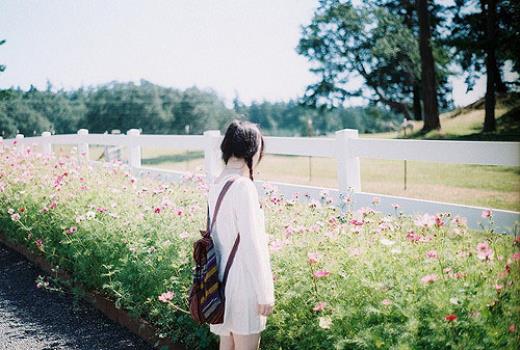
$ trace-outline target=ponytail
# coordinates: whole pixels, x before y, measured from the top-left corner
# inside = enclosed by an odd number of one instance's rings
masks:
[[[249,176],[252,181],[254,181],[253,174],[252,158],[247,158],[246,161],[246,163],[249,169]]]

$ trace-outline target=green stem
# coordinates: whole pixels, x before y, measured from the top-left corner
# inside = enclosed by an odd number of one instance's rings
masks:
[[[168,301],[168,304],[177,310],[187,314],[191,314],[190,312],[181,308],[174,304],[170,301]]]

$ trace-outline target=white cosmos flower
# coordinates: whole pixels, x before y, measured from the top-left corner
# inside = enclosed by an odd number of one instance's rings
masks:
[[[319,326],[324,329],[329,329],[332,323],[332,321],[330,317],[319,317]]]
[[[386,246],[390,246],[396,243],[395,242],[395,241],[390,240],[385,238],[381,238],[380,241],[380,243]]]

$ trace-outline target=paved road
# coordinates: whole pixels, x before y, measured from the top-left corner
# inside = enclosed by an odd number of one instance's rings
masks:
[[[72,295],[49,291],[42,288],[36,288],[35,280],[39,274],[45,274],[29,262],[24,257],[0,244],[0,350],[36,350],[81,349],[95,350],[140,349],[153,349],[138,337],[109,319],[88,303],[82,300],[78,303],[78,307],[73,307]]]

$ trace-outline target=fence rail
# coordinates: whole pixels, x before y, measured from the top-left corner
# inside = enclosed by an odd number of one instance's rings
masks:
[[[449,211],[454,214],[466,217],[471,228],[481,228],[483,223],[480,217],[483,207],[468,206],[373,193],[369,193],[361,191],[361,180],[360,157],[397,160],[408,160],[450,163],[510,166],[520,166],[520,142],[459,141],[435,140],[399,140],[391,139],[359,138],[357,129],[346,129],[335,132],[335,137],[324,138],[284,137],[266,137],[266,154],[309,156],[335,158],[337,162],[338,189],[334,189],[270,182],[278,187],[285,195],[290,196],[296,192],[309,194],[310,198],[317,198],[322,190],[326,190],[339,201],[341,195],[347,191],[352,192],[354,208],[370,205],[373,197],[378,196],[381,200],[379,210],[388,213],[393,213],[392,203],[399,203],[403,212],[411,214],[417,213]],[[141,147],[162,148],[173,148],[185,150],[204,150],[204,168],[208,181],[212,181],[223,167],[219,146],[223,137],[218,130],[210,130],[201,135],[141,135],[138,129],[128,130],[127,134],[91,134],[85,129],[80,129],[77,134],[55,135],[45,132],[41,136],[25,138],[21,133],[13,139],[1,140],[4,144],[17,146],[20,153],[28,142],[41,145],[42,153],[52,153],[52,144],[74,144],[78,146],[79,156],[89,158],[89,145],[114,145],[128,148],[128,162],[132,170],[138,174],[153,175],[178,179],[183,172],[141,167]],[[512,211],[494,209],[496,230],[510,233],[518,229],[520,213]],[[256,181],[257,186],[262,186],[263,181]]]

